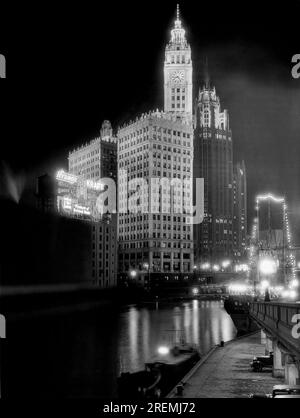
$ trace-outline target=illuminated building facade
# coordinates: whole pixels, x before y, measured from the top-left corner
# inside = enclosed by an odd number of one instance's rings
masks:
[[[187,219],[192,203],[193,149],[192,102],[192,70],[191,51],[183,30],[178,9],[174,28],[171,32],[171,41],[166,45],[164,71],[164,112],[156,111],[145,114],[119,129],[118,136],[118,199],[119,217],[118,224],[119,250],[119,271],[126,277],[132,269],[143,269],[144,263],[148,265],[151,273],[157,273],[157,277],[167,277],[178,278],[191,272],[193,268],[193,230]],[[129,182],[135,191],[139,190],[139,197],[135,199],[134,204],[138,208],[135,213],[130,201],[131,193]]]
[[[234,259],[237,260],[242,259],[246,257],[247,237],[247,182],[246,167],[244,161],[240,163],[235,164],[234,168],[233,179],[233,208],[234,212],[233,223],[233,230],[234,252]]]
[[[69,153],[69,171],[59,170],[56,175],[57,187],[57,203],[58,211],[63,215],[72,218],[76,218],[89,223],[91,232],[90,250],[92,255],[92,265],[91,270],[92,282],[100,287],[112,287],[116,285],[117,271],[117,224],[116,215],[112,214],[103,214],[103,203],[100,197],[105,190],[104,178],[108,178],[117,181],[117,140],[113,133],[111,125],[109,121],[104,121],[100,132],[100,136],[79,148]]]
[[[195,226],[194,232],[195,236],[195,250],[196,262],[203,262],[218,263],[223,259],[231,258],[233,254],[233,158],[232,135],[229,124],[229,116],[227,110],[221,111],[220,101],[215,89],[208,81],[200,90],[196,101],[195,118],[196,122],[194,144],[194,178],[204,178],[204,219],[202,223]]]
[[[103,123],[100,132],[100,136],[96,138],[84,145],[69,153],[69,172],[78,176],[82,176],[86,179],[97,181],[105,177],[117,180],[117,140],[113,133],[112,127],[110,122],[106,120]]]

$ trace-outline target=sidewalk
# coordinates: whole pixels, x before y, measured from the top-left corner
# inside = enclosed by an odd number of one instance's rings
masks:
[[[187,379],[184,389],[183,398],[242,398],[247,397],[251,393],[270,393],[274,385],[283,383],[283,379],[273,378],[270,370],[259,373],[253,373],[250,367],[250,363],[255,355],[265,355],[265,346],[261,344],[260,336],[260,332],[235,340],[225,344],[224,348],[218,347]]]

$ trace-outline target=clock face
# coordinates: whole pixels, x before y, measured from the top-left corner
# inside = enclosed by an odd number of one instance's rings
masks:
[[[171,76],[172,81],[177,84],[183,82],[184,80],[184,72],[182,71],[176,71],[172,73]]]

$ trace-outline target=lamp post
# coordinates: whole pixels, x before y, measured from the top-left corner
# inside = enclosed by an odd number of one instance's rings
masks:
[[[131,278],[131,279],[135,279],[136,278],[138,273],[137,272],[137,271],[133,269],[131,270],[130,270],[129,274]]]
[[[150,278],[151,280],[150,273],[151,275],[150,270],[150,264],[147,262],[146,262],[143,264],[144,270],[145,268],[148,273],[148,286],[147,286],[149,289],[150,285]]]

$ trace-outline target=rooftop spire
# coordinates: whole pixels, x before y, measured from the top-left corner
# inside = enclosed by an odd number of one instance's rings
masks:
[[[176,18],[174,28],[171,32],[171,43],[174,44],[186,44],[185,31],[182,27],[182,23],[180,17],[180,11],[179,4],[177,4],[176,14]]]

